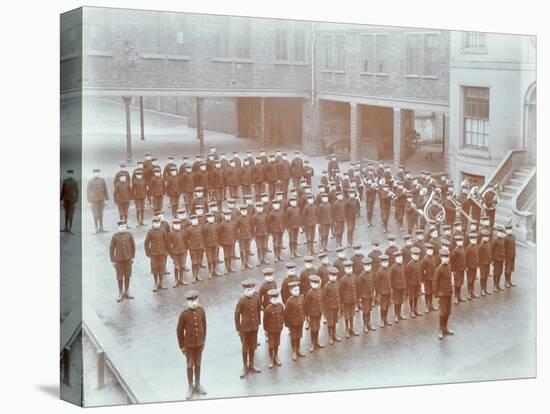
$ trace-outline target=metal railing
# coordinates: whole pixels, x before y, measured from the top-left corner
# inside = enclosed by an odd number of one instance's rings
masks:
[[[480,193],[484,192],[490,183],[498,185],[501,185],[508,176],[514,167],[524,164],[527,153],[526,149],[513,149],[508,152],[495,169],[493,173],[488,180],[487,179],[480,189]]]
[[[97,366],[97,387],[102,388],[105,383],[105,367],[108,367],[126,394],[129,403],[141,403],[158,402],[159,398],[149,384],[128,358],[128,353],[124,346],[115,340],[115,339],[105,326],[96,313],[90,306],[84,306],[84,319],[82,324],[82,328],[84,332],[89,338],[96,348]]]

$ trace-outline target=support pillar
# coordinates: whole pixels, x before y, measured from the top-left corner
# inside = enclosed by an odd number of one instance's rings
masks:
[[[133,97],[123,97],[125,105],[126,113],[126,133],[127,155],[127,164],[129,165],[133,163],[132,147],[131,136],[131,125],[130,108],[130,104]]]
[[[141,140],[145,140],[144,131],[144,111],[143,96],[140,96],[139,102],[140,104],[140,118],[141,136]]]
[[[105,385],[105,354],[103,350],[97,350],[96,354],[97,360],[97,389],[103,389]]]
[[[262,148],[265,148],[265,98],[261,97],[263,98],[260,98],[260,136]]]
[[[444,169],[447,173],[450,179],[449,148],[450,150],[449,141],[449,114],[443,112],[442,117],[442,155],[444,163]]]
[[[197,138],[199,141],[199,153],[204,155],[204,143],[203,108],[203,97],[197,97],[196,100],[197,109],[196,107],[197,117]]]
[[[359,157],[359,136],[358,113],[357,104],[351,101],[350,106],[350,162],[354,163],[358,161]]]
[[[321,121],[322,117],[321,110],[321,103],[319,100],[309,99],[304,99],[302,103],[302,147],[305,154],[309,156],[317,156],[322,155],[322,149],[323,145],[321,139]]]
[[[402,112],[400,108],[393,108],[393,161],[395,168],[398,168],[401,163],[402,157],[402,143],[403,135],[402,131],[403,127],[402,122]]]

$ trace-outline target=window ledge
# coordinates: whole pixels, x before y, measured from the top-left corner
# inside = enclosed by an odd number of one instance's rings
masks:
[[[214,57],[213,59],[212,57],[212,62],[223,63],[231,63],[233,62],[233,58],[225,57]]]
[[[361,75],[373,75],[373,73],[371,72],[365,72],[361,71],[360,74]]]
[[[327,69],[321,69],[321,72],[324,73],[332,73],[332,71]]]
[[[292,64],[295,66],[309,66],[309,63],[305,61],[294,61]]]
[[[189,55],[171,54],[167,54],[165,59],[172,60],[184,61],[188,61],[190,60],[190,56]]]
[[[486,159],[491,159],[488,149],[489,148],[487,148],[464,147],[459,149],[458,153],[461,157],[462,156],[473,158]]]
[[[461,49],[461,53],[466,54],[488,54],[488,52],[487,47],[464,47]]]
[[[439,78],[438,77],[434,75],[423,75],[422,78],[423,79],[435,80]]]
[[[333,73],[340,74],[345,74],[345,71],[343,70],[334,70]]]
[[[387,77],[388,75],[388,73],[382,72],[381,72],[374,73],[374,76],[381,77]]]
[[[291,61],[287,60],[274,60],[273,64],[276,65],[285,65],[289,66],[293,63]]]
[[[234,58],[234,62],[237,63],[253,64],[255,62],[252,59],[248,58]]]
[[[86,50],[86,55],[91,56],[108,57],[112,57],[113,55],[113,53],[109,51],[93,50]]]
[[[420,77],[420,75],[410,74],[405,75],[406,78],[415,79],[421,78]]]
[[[164,54],[154,53],[141,53],[140,56],[143,59],[152,59],[163,60],[165,59],[165,55]]]

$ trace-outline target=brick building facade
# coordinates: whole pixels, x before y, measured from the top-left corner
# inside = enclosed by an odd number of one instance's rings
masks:
[[[81,88],[84,95],[115,98],[128,97],[124,102],[188,117],[189,126],[196,126],[199,109],[203,127],[274,144],[301,147],[311,156],[335,151],[350,159],[384,159],[402,164],[410,153],[415,124],[415,112],[426,114],[438,125],[437,139],[444,141],[447,136],[449,104],[449,32],[444,31],[270,19],[84,7],[73,12],[72,24],[62,24],[62,39],[66,39],[61,55],[62,95]],[[81,57],[76,40],[80,29],[83,39]],[[74,73],[82,66],[82,79],[75,79]]]

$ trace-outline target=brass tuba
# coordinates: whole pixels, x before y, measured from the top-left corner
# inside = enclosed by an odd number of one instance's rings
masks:
[[[427,223],[432,224],[441,224],[445,220],[446,214],[443,205],[434,198],[436,192],[432,192],[429,197],[424,207],[423,214],[425,219]]]
[[[495,210],[500,199],[499,193],[498,193],[492,185],[490,185],[481,195],[481,201],[484,209],[487,210]],[[492,202],[490,205],[487,205],[485,201],[487,193],[488,194],[489,194],[493,193]]]

